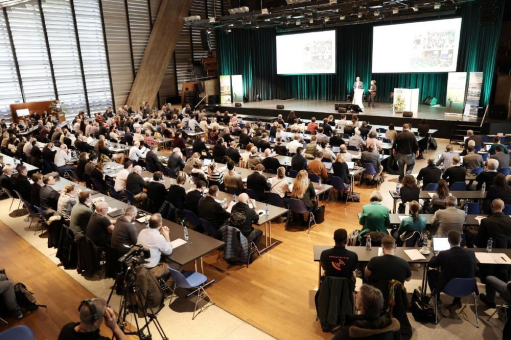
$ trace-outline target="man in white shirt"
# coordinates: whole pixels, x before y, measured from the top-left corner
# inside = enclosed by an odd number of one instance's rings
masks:
[[[165,274],[169,272],[168,265],[165,263],[160,264],[160,259],[162,254],[167,255],[171,255],[173,248],[169,236],[169,229],[162,224],[162,215],[158,213],[151,216],[149,220],[149,228],[144,229],[138,234],[137,244],[139,244],[150,250],[150,257],[146,260],[145,267],[153,273],[157,277]]]
[[[303,145],[300,141],[300,137],[297,133],[294,137],[294,140],[288,144],[288,149],[290,154],[296,154],[296,151],[298,147],[303,147]]]
[[[32,142],[37,140],[35,138],[31,137],[25,144],[23,148],[23,152],[28,156],[30,156],[31,151],[33,147]]]
[[[68,149],[66,144],[61,144],[61,145],[58,151],[56,152],[54,160],[55,164],[59,169],[61,171],[71,170],[75,168],[71,165],[66,164],[70,162],[71,158],[70,153]]]
[[[119,192],[123,192],[126,188],[126,183],[128,176],[133,170],[133,165],[131,161],[126,161],[124,164],[124,169],[123,169],[117,174],[114,187],[115,191]]]
[[[197,116],[192,116],[192,117],[189,122],[188,125],[190,127],[191,131],[195,131],[196,126],[197,127],[201,127],[200,126],[195,117]]]
[[[187,103],[185,106],[186,107],[183,107],[182,111],[182,115],[183,115],[185,114],[187,110],[191,110],[191,108],[190,104]]]
[[[78,118],[73,126],[73,130],[77,133],[81,131],[80,130],[81,120],[79,119]]]
[[[139,148],[140,147],[140,143],[139,141],[135,141],[134,144],[134,146],[130,148],[129,154],[129,158],[133,163],[137,164],[140,158],[144,158],[145,156],[141,151]]]

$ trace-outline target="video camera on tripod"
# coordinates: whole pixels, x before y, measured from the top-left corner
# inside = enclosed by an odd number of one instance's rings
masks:
[[[145,248],[141,245],[135,245],[131,247],[130,251],[117,260],[125,268],[134,267],[140,264],[146,263],[146,259],[150,258],[150,249]]]

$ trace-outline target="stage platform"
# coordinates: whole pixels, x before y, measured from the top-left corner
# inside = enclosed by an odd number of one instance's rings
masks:
[[[371,124],[378,125],[388,125],[391,123],[397,126],[400,126],[405,123],[411,123],[413,127],[417,127],[422,119],[426,119],[430,125],[432,129],[439,129],[435,137],[442,138],[450,138],[452,132],[458,121],[463,122],[467,125],[480,126],[482,118],[475,118],[458,115],[449,115],[445,113],[446,108],[441,106],[432,106],[420,104],[418,113],[411,118],[405,118],[400,114],[393,114],[390,103],[380,103],[375,103],[375,107],[372,109],[366,107],[364,111],[358,115],[360,121],[367,121]],[[313,116],[320,120],[333,114],[337,119],[341,116],[335,109],[334,104],[339,103],[349,104],[348,102],[321,100],[304,100],[291,99],[287,100],[270,100],[255,102],[243,103],[241,107],[235,107],[234,104],[227,104],[209,105],[210,110],[234,113],[258,116],[273,117],[277,117],[278,114],[282,114],[285,120],[290,111],[294,110],[298,117],[305,119],[311,119]],[[495,126],[490,129],[490,125],[498,122],[485,123],[488,132],[501,128]],[[284,105],[284,110],[276,109],[276,105]],[[351,119],[351,113],[346,113],[347,117]]]

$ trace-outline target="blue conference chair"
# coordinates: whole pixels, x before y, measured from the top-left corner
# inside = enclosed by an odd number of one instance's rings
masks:
[[[201,226],[201,222],[198,216],[193,212],[185,209],[184,211],[185,215],[185,217],[189,223],[195,227]]]
[[[507,168],[503,168],[497,169],[497,172],[505,175],[509,175],[510,174],[510,170],[507,166]]]
[[[466,183],[464,182],[455,182],[450,186],[450,190],[453,191],[466,191]]]
[[[318,183],[320,182],[320,178],[319,176],[315,174],[309,173],[308,176],[309,180],[313,182]]]
[[[208,221],[202,218],[199,218],[201,225],[206,233],[210,236],[215,238],[220,239],[221,238],[221,234],[220,231],[215,229],[213,225]]]
[[[489,153],[487,152],[483,152],[485,153],[480,153],[480,154],[482,157],[483,162],[486,162],[489,156]]]
[[[174,282],[174,287],[172,290],[173,293],[169,305],[172,303],[172,298],[175,294],[176,288],[191,289],[196,289],[193,293],[191,293],[186,297],[196,292],[197,294],[197,298],[195,304],[192,320],[194,320],[196,316],[209,307],[209,306],[214,305],[208,293],[205,291],[204,286],[207,280],[206,276],[198,272],[192,271],[187,271],[182,273],[174,269],[170,268],[169,269]],[[208,303],[197,312],[197,307],[200,301],[207,299]]]
[[[296,178],[298,171],[296,170],[290,170],[289,175],[289,177],[294,178]]]
[[[339,193],[344,194],[346,195],[345,208],[346,209],[348,202],[349,197],[351,197],[350,185],[346,185],[342,179],[343,178],[341,178],[337,176],[332,176],[330,180],[330,183],[334,189],[336,189]]]
[[[480,214],[480,204],[478,203],[468,202],[470,203],[465,203],[465,207],[466,205],[468,208],[467,213],[470,214]]]
[[[289,221],[292,213],[295,213],[301,215],[308,213],[308,222],[309,226],[307,232],[309,234],[311,227],[312,223],[316,224],[313,212],[312,211],[307,209],[303,201],[299,199],[291,198],[289,208],[287,222]]]
[[[11,328],[4,331],[4,332],[0,333],[0,340],[30,340],[34,339],[35,336],[33,332],[28,326],[22,325],[18,325]]]
[[[438,183],[428,183],[424,188],[423,186],[423,191],[436,191],[438,187]]]
[[[511,205],[507,204],[506,203],[504,210],[503,208],[503,213],[507,215],[511,215]]]
[[[363,167],[365,168],[364,175],[369,175],[373,176],[377,174],[378,173],[374,167],[375,166],[371,163],[363,163],[362,166]],[[376,182],[377,189],[380,183],[380,177]]]
[[[246,189],[246,192],[248,196],[252,199],[257,200],[255,201],[259,201],[259,198],[255,191],[251,189]]]
[[[268,193],[268,204],[275,206],[284,208],[285,206],[285,202],[283,198],[279,195],[275,193]]]
[[[422,240],[421,233],[417,231],[415,231],[410,237],[406,239],[404,245],[407,247],[416,247],[417,243],[421,238]]]
[[[474,300],[474,308],[476,319],[476,327],[479,328],[479,324],[477,306],[477,287],[475,278],[454,278],[449,281],[442,291],[449,296],[460,298],[470,295],[472,295]],[[438,309],[437,307],[438,299],[434,297],[435,309],[435,324],[438,324]],[[459,313],[461,314],[466,307],[466,304]]]
[[[476,175],[477,175],[483,172],[484,170],[484,168],[480,167],[472,169],[471,174]]]

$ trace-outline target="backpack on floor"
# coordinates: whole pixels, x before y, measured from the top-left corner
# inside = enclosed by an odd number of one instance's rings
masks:
[[[18,305],[22,308],[28,311],[34,311],[41,307],[47,308],[47,305],[38,305],[35,297],[33,293],[29,291],[23,283],[17,283],[14,287],[15,294]]]
[[[438,146],[437,143],[437,141],[433,138],[431,136],[429,143],[429,149],[432,150],[436,150]]]

